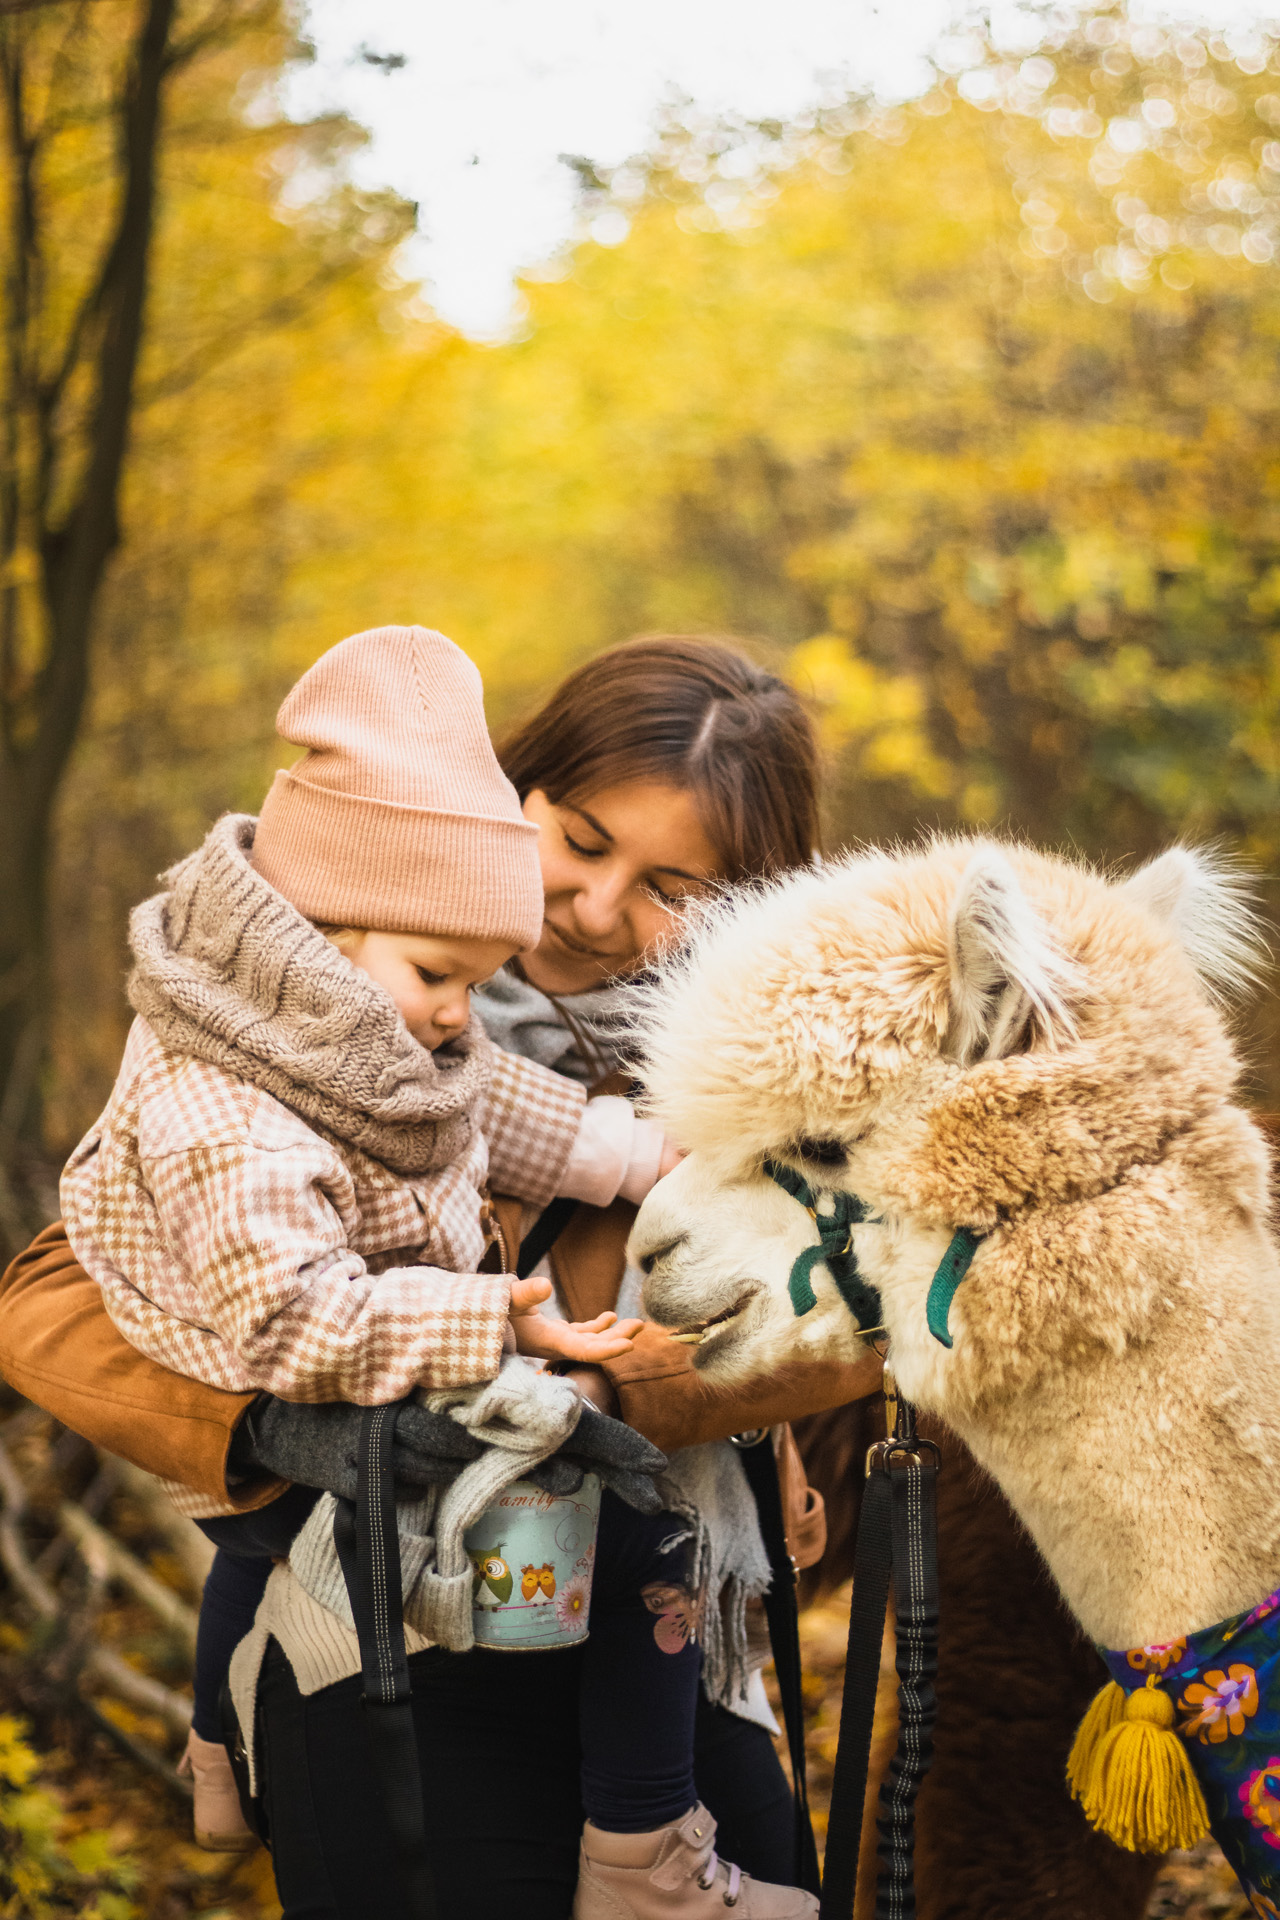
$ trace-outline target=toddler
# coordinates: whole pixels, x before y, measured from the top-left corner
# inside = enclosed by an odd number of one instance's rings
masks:
[[[381,628],[342,642],[306,673],[280,709],[280,732],[307,753],[272,785],[259,818],[227,815],[132,920],[134,1025],[108,1107],[68,1162],[61,1191],[68,1238],[127,1340],[173,1370],[227,1389],[366,1405],[495,1377],[505,1345],[542,1358],[592,1363],[625,1352],[639,1321],[565,1324],[538,1312],[550,1284],[477,1271],[492,1237],[487,1185],[541,1208],[557,1193],[604,1205],[618,1193],[638,1201],[665,1168],[661,1133],[546,1069],[492,1047],[469,1014],[468,990],[539,939],[543,917],[536,835],[491,753],[477,671],[449,640],[421,628]],[[653,1585],[671,1581],[671,1516],[645,1519],[606,1497],[596,1576],[609,1631],[592,1634],[596,1682],[583,1684],[583,1786],[592,1849],[574,1915],[695,1914],[737,1904],[747,1917],[814,1913],[810,1897],[749,1882],[715,1859],[691,1774],[699,1654],[692,1639],[668,1653],[654,1633]],[[225,1847],[248,1843],[219,1737],[218,1698],[233,1647],[249,1628],[274,1555],[284,1555],[316,1496],[298,1486],[255,1514],[213,1513],[178,1486],[173,1494],[219,1547],[202,1602],[194,1723],[186,1761],[195,1772],[197,1836]]]

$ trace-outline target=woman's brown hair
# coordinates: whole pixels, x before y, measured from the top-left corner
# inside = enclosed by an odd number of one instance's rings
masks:
[[[766,875],[810,861],[817,842],[817,751],[811,723],[795,692],[732,645],[684,636],[659,635],[632,640],[598,655],[567,676],[537,712],[498,744],[498,758],[522,800],[537,788],[554,804],[578,801],[604,789],[635,781],[658,781],[692,793],[730,881]]]

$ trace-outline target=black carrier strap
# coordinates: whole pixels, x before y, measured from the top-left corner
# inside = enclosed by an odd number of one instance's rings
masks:
[[[367,1710],[371,1753],[408,1897],[406,1920],[440,1920],[427,1846],[422,1785],[403,1626],[401,1574],[392,1459],[395,1420],[402,1402],[364,1410],[360,1434],[356,1503],[338,1498],[334,1520],[334,1539],[351,1604],[361,1656],[364,1706]],[[526,1278],[550,1248],[574,1213],[577,1202],[557,1198],[544,1210],[519,1249],[517,1275]]]
[[[362,1703],[367,1712],[370,1750],[408,1899],[405,1910],[407,1920],[440,1920],[428,1858],[423,1795],[402,1616],[401,1572],[391,1455],[394,1426],[400,1403],[364,1410],[360,1433],[357,1502],[338,1498],[334,1522],[334,1539],[351,1603],[361,1657],[363,1687]]]
[[[869,1449],[857,1540],[849,1640],[819,1920],[852,1920],[857,1885],[857,1873],[889,1583],[893,1577],[898,1688],[898,1742],[879,1795],[875,1920],[914,1920],[914,1807],[919,1788],[932,1760],[936,1702],[938,1603],[936,1532],[937,1446],[917,1436],[913,1409],[889,1393],[886,1398],[892,1424],[890,1438]]]
[[[578,1202],[572,1199],[561,1197],[552,1200],[535,1221],[519,1247],[516,1264],[516,1277],[522,1279],[529,1277],[558,1239],[577,1209]]]
[[[884,1628],[892,1560],[890,1492],[887,1474],[871,1473],[863,1495],[856,1543],[853,1594],[823,1878],[821,1920],[849,1920],[853,1907]]]
[[[769,1429],[733,1436],[733,1443],[740,1449],[745,1473],[756,1503],[762,1537],[771,1568],[771,1582],[764,1601],[793,1777],[795,1872],[797,1885],[816,1895],[820,1889],[820,1875],[808,1801],[801,1664],[795,1568],[787,1547],[777,1464]]]

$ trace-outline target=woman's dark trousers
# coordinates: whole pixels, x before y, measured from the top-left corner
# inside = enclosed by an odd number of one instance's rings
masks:
[[[603,1824],[642,1830],[681,1816],[696,1795],[723,1824],[718,1843],[724,1856],[761,1878],[789,1880],[792,1817],[787,1785],[767,1733],[703,1702],[696,1710],[695,1783],[686,1767],[697,1689],[673,1684],[677,1670],[696,1678],[696,1650],[671,1656],[654,1644],[654,1617],[637,1598],[627,1570],[641,1569],[652,1525],[607,1499],[590,1641],[576,1648],[524,1654],[477,1649],[461,1656],[433,1648],[410,1659],[430,1854],[441,1920],[491,1920],[495,1912],[518,1912],[523,1920],[567,1920],[574,1899],[585,1786],[592,1814]],[[271,1643],[260,1678],[258,1725],[259,1761],[279,1893],[288,1920],[395,1920],[404,1907],[369,1750],[358,1676],[303,1698],[280,1649]],[[600,1739],[600,1720],[615,1705],[630,1734],[630,1752]],[[582,1732],[598,1760],[580,1781]],[[600,1663],[588,1686],[581,1688],[584,1665]]]

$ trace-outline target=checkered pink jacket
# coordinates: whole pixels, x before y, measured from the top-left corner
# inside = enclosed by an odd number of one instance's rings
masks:
[[[277,1099],[214,1065],[164,1047],[144,1019],[136,1020],[109,1106],[67,1164],[62,1183],[63,1217],[76,1257],[100,1284],[110,1316],[131,1345],[185,1376],[236,1391],[263,1390],[301,1401],[389,1402],[419,1385],[445,1387],[487,1379],[498,1372],[509,1305],[509,1279],[475,1272],[491,1238],[485,1183],[540,1207],[553,1196],[570,1156],[586,1098],[581,1087],[534,1063],[494,1048],[491,1081],[477,1109],[471,1145],[456,1162],[435,1172],[403,1176],[346,1143],[317,1131]]]

